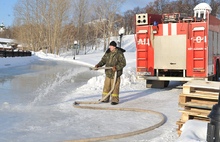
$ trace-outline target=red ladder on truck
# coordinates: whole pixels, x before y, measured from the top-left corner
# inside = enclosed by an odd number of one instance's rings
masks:
[[[192,65],[193,69],[193,73],[204,73],[205,71],[205,62],[206,58],[205,51],[206,46],[205,45],[206,40],[205,31],[205,27],[194,27],[192,31],[192,35],[191,48],[193,53],[192,56],[193,60]]]
[[[137,40],[136,44],[137,50],[137,72],[140,72],[139,76],[140,75],[153,75],[154,73],[154,68],[153,70],[154,63],[152,62],[153,56],[153,49],[151,47],[150,36],[151,28],[149,27],[141,27],[137,29]]]

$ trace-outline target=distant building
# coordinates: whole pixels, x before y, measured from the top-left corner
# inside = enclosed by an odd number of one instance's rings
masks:
[[[17,50],[18,46],[17,48],[18,42],[16,40],[12,39],[0,38],[0,50],[13,50],[11,49],[16,50]]]
[[[96,20],[92,20],[91,22],[86,23],[86,25],[98,25],[96,24],[107,22],[107,20],[105,19],[100,18]]]
[[[3,23],[3,20],[2,23],[0,26],[0,32],[3,32],[6,28]]]

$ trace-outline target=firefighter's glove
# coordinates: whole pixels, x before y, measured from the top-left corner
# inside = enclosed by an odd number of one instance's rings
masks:
[[[95,64],[95,69],[93,70],[98,70],[98,66],[99,68],[98,63],[96,66]]]
[[[116,70],[117,72],[116,67],[115,65],[112,69],[115,73]]]

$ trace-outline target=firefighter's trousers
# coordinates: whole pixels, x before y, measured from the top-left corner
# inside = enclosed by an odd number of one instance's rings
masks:
[[[115,87],[111,95],[111,102],[114,102],[119,103],[119,93],[120,81],[120,77],[118,77],[116,81]],[[114,82],[114,79],[108,78],[106,75],[105,79],[103,91],[102,97],[104,97],[108,94],[112,87]],[[108,102],[110,98],[110,95],[109,97],[104,100],[104,101]]]

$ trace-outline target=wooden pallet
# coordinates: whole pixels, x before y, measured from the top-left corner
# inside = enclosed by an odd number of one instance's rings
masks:
[[[218,96],[220,84],[219,82],[207,81],[197,80],[193,80],[191,81],[190,81],[183,85],[183,94],[187,94],[199,92],[198,93],[206,92],[209,93],[216,93]]]
[[[193,80],[183,85],[183,91],[179,96],[179,101],[178,105],[183,108],[185,109],[183,110],[177,110],[182,113],[181,118],[180,120],[175,123],[178,125],[177,133],[178,131],[179,137],[181,134],[181,130],[180,130],[184,123],[189,120],[197,120],[201,121],[210,122],[210,118],[209,120],[208,116],[210,113],[212,108],[218,101],[219,94],[220,82],[207,81],[197,80]]]
[[[178,125],[178,129],[175,130],[177,131],[179,136],[181,135],[182,131],[180,130],[185,122],[182,122],[181,119],[175,123]]]
[[[177,111],[182,113],[181,120],[182,122],[186,122],[187,121],[190,119],[197,120],[209,120],[208,115],[210,114],[211,110],[201,111],[193,110],[194,109],[190,110],[179,110]]]
[[[208,109],[212,109],[212,106],[216,104],[217,102],[218,104],[218,95],[214,94],[213,96],[213,94],[209,94],[203,93],[204,94],[195,93],[185,94],[181,93],[179,96],[179,106],[183,107],[184,109],[186,106],[189,107],[201,108]]]

